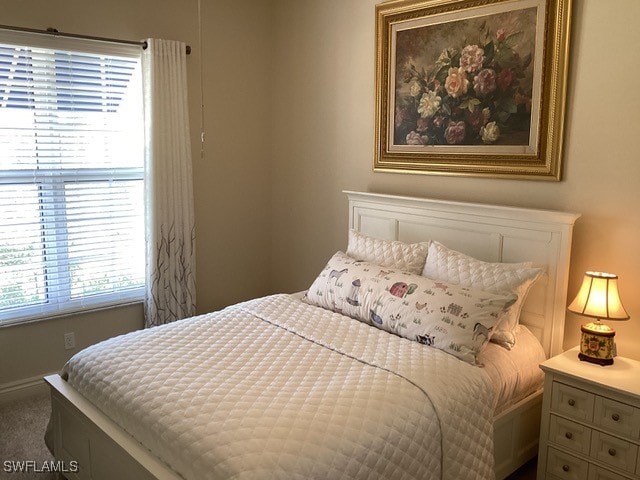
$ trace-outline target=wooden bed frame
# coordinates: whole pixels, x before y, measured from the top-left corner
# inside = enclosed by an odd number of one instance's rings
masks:
[[[521,320],[540,340],[548,357],[562,352],[571,242],[573,225],[579,214],[427,199],[348,191],[349,205],[349,227],[380,238],[414,242],[432,239],[485,261],[500,262],[532,261],[545,269],[545,274],[533,287],[523,308]],[[181,478],[95,407],[56,374],[44,378],[51,388],[52,412],[48,438],[56,459],[68,467],[73,460],[82,468],[77,472],[68,471],[63,474],[70,479],[176,479]],[[495,417],[494,423],[495,470],[497,479],[503,479],[537,453],[542,395],[541,389]]]

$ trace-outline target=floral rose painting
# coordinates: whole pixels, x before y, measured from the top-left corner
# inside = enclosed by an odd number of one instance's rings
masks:
[[[536,7],[436,24],[398,31],[396,41],[394,125],[393,141],[394,145],[438,145],[529,145],[532,118],[531,111],[533,92],[533,65],[537,11]]]

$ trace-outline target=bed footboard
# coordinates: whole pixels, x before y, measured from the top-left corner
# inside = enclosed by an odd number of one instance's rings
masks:
[[[115,478],[137,480],[156,479],[177,480],[181,478],[154,456],[132,437],[125,432],[70,386],[58,374],[45,377],[46,382],[51,388],[51,406],[52,410],[49,430],[50,442],[55,458],[64,468],[64,476],[70,480],[109,480]]]

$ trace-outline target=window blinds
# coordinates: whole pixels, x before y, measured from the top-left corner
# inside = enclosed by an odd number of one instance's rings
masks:
[[[144,241],[143,174],[144,152],[143,109],[139,47],[106,44],[75,39],[44,38],[40,35],[0,31],[0,323],[62,313],[141,298],[144,284]]]

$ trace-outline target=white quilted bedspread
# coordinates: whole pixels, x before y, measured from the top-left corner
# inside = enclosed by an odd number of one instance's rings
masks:
[[[393,335],[341,315],[308,305],[288,295],[276,295],[239,304],[221,311],[111,339],[79,352],[65,365],[64,373],[71,385],[185,479],[265,479],[270,478],[303,479],[493,479],[492,391],[481,369],[465,363],[446,353]]]

